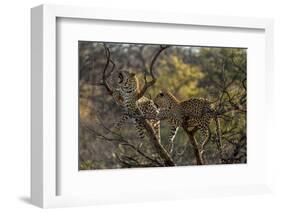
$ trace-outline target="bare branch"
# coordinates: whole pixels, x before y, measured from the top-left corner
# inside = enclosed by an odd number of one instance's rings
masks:
[[[240,138],[238,142],[235,142],[231,140],[227,139],[226,141],[234,146],[234,148],[233,153],[229,156],[226,157],[222,159],[224,163],[230,164],[235,163],[241,162],[241,159],[244,157],[246,157],[246,152],[241,151],[244,149],[246,149],[246,143],[243,143],[243,141],[246,141],[246,134],[243,134]]]
[[[111,75],[111,73],[114,69],[115,65],[113,61],[110,58],[111,55],[109,50],[107,46],[104,43],[103,45],[105,50],[106,56],[106,63],[103,71],[102,80],[104,82],[102,82],[105,87],[111,96],[113,92],[112,90],[107,82],[107,80],[106,71],[108,67],[110,62],[113,64],[113,67],[110,73]]]
[[[161,52],[168,48],[170,46],[160,46],[159,51],[158,49],[152,60],[150,65],[149,70],[150,75],[152,78],[152,80],[148,82],[147,80],[146,73],[144,76],[145,84],[144,86],[138,95],[138,99],[140,99],[145,93],[147,89],[155,84],[156,80],[156,78],[153,72],[153,67],[157,59]]]
[[[126,160],[122,158],[122,157],[117,154],[116,155],[116,156],[119,162],[124,165],[130,168],[133,167],[138,167],[138,164],[131,164],[131,161],[130,163]]]
[[[159,161],[150,157],[143,152],[137,147],[136,147],[133,145],[129,143],[122,143],[119,145],[123,146],[127,146],[131,148],[139,154],[146,159],[150,161],[156,165],[159,166],[163,166]]]
[[[128,141],[126,141],[123,137],[119,138],[121,137],[115,138],[111,138],[107,136],[106,136],[92,128],[88,125],[81,121],[80,122],[81,126],[85,128],[88,131],[94,135],[102,139],[107,142],[114,142],[112,141],[123,142],[128,143]]]
[[[232,64],[241,72],[245,74],[246,74],[246,72],[245,68],[240,65],[237,63],[236,62],[234,58],[234,54],[232,51],[231,58],[230,56]]]
[[[130,168],[136,168],[136,167],[140,168],[147,167],[152,167],[156,165],[151,164],[147,163],[149,164],[142,164],[140,163],[135,159],[129,156],[124,155],[120,156],[117,153],[116,156],[119,162]]]
[[[98,119],[103,128],[114,135],[118,137],[116,138],[107,136],[99,132],[92,128],[84,122],[80,121],[82,127],[84,128],[92,134],[102,139],[106,142],[109,142],[116,146],[117,145],[125,146],[129,147],[139,154],[145,159],[150,161],[152,163],[145,165],[138,162],[138,161],[131,157],[127,156],[117,156],[118,160],[124,164],[124,165],[129,166],[139,167],[158,166],[162,166],[164,165],[157,160],[150,157],[146,154],[140,150],[140,147],[137,147],[132,144],[131,144],[119,134],[111,130],[104,125],[101,118],[100,119],[100,114],[96,111],[95,110]],[[127,161],[134,161],[134,164],[131,164]],[[117,144],[112,142],[118,142]]]

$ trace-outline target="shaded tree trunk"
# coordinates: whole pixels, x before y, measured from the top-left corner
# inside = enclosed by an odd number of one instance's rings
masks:
[[[204,162],[202,154],[197,142],[195,138],[195,133],[197,130],[198,129],[194,129],[190,131],[188,129],[186,126],[183,126],[183,128],[186,133],[187,134],[192,145],[195,156],[196,157],[197,165],[204,165]]]

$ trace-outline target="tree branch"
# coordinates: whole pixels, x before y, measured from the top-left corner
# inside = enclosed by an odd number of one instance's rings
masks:
[[[165,166],[176,166],[175,162],[174,162],[169,154],[161,144],[159,140],[156,135],[157,135],[153,129],[150,125],[145,119],[146,118],[141,117],[137,119],[139,120],[139,121],[143,126],[146,130],[151,141],[155,149],[164,162]]]
[[[110,76],[107,77],[106,75],[106,71],[108,67],[110,62],[113,64],[113,67],[110,73],[111,74],[115,67],[115,66],[114,62],[110,59],[110,52],[108,48],[104,43],[103,45],[105,50],[106,56],[106,62],[105,66],[103,70],[102,79],[103,82],[102,83],[105,87],[107,91],[108,91],[111,96],[113,92],[112,90],[107,82],[107,78]]]
[[[150,65],[149,70],[150,75],[152,78],[152,80],[148,82],[147,83],[147,78],[145,73],[144,76],[145,84],[142,89],[138,95],[138,99],[139,99],[144,95],[148,88],[154,85],[156,81],[156,78],[153,72],[153,67],[157,59],[161,52],[168,48],[170,46],[160,46],[160,48],[156,53],[153,58]]]
[[[157,166],[163,166],[163,164],[162,164],[157,160],[150,157],[140,150],[140,149],[129,143],[122,143],[119,145],[123,146],[127,146],[131,148],[139,154],[146,159],[150,161]]]
[[[188,130],[188,127],[186,125],[182,125],[182,126],[184,130],[188,136],[191,143],[192,144],[194,153],[196,158],[197,164],[198,165],[203,165],[204,163],[202,155],[202,153],[195,138],[195,132],[199,129],[197,128],[196,127],[191,130]]]

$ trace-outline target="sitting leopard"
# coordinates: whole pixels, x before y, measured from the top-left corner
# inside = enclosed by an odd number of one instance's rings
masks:
[[[172,125],[170,135],[168,138],[171,147],[170,152],[173,150],[173,141],[176,135],[177,131],[179,127],[184,125],[188,127],[196,127],[199,129],[201,142],[202,144],[206,143],[209,137],[210,133],[209,125],[212,118],[214,118],[216,122],[219,148],[221,147],[221,141],[220,124],[217,116],[214,110],[212,109],[209,101],[205,99],[201,98],[192,98],[188,100],[180,102],[177,98],[169,92],[165,91],[160,93],[154,98],[154,103],[160,111],[156,116],[158,120],[163,120],[167,119],[170,124]]]
[[[154,117],[157,115],[158,111],[152,100],[145,97],[144,96],[137,100],[137,96],[139,93],[139,83],[137,78],[134,73],[131,73],[127,71],[118,71],[117,82],[117,88],[113,90],[113,97],[115,101],[125,109],[125,113],[123,114],[121,118],[116,124],[114,128],[116,131],[120,131],[121,127],[128,119],[133,118],[139,137],[142,139],[145,137],[145,130],[143,126],[139,121],[138,116]],[[159,140],[160,138],[160,121],[153,119],[148,119],[148,121],[154,130]]]

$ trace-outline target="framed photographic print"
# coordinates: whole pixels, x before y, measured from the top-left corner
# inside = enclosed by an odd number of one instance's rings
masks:
[[[204,196],[263,193],[270,191],[270,162],[268,152],[271,143],[268,137],[272,116],[269,110],[264,110],[271,107],[272,51],[272,20],[266,19],[206,16],[193,16],[185,14],[171,14],[134,11],[107,10],[98,8],[88,8],[44,5],[32,9],[32,127],[31,198],[33,204],[43,207],[85,205],[101,203],[136,202],[147,200],[160,200]]]

